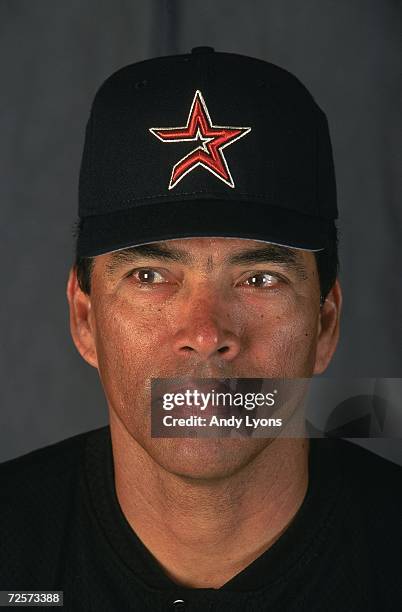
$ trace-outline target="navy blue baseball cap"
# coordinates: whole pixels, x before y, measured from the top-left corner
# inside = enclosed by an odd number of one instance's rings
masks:
[[[287,71],[266,61],[237,54],[217,52],[210,47],[196,47],[191,53],[156,58],[129,65],[112,74],[97,91],[87,125],[79,182],[79,231],[77,245],[77,256],[93,256],[151,242],[188,237],[223,237],[246,238],[314,251],[323,250],[338,214],[333,159],[327,117],[302,83]]]

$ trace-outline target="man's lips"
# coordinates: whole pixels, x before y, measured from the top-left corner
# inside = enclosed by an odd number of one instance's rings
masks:
[[[159,399],[163,394],[168,393],[175,393],[173,394],[184,393],[188,390],[192,392],[193,391],[197,390],[201,393],[207,393],[213,390],[217,392],[231,392],[230,386],[226,382],[222,382],[223,379],[213,379],[217,381],[214,384],[210,381],[205,379],[201,379],[202,382],[198,382],[191,380],[188,381],[188,383],[184,384],[183,383],[175,385],[168,382],[164,383],[161,381],[159,381],[163,388],[163,393],[156,398]]]

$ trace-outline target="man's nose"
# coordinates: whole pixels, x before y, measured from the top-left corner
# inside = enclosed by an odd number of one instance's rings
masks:
[[[180,319],[178,327],[173,340],[173,351],[180,356],[187,356],[196,355],[204,360],[214,357],[227,361],[231,361],[239,354],[241,346],[239,335],[233,330],[228,317],[216,303],[209,301],[192,303],[191,307],[185,308]]]

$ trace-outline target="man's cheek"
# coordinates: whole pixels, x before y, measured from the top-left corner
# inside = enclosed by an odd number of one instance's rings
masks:
[[[259,363],[265,362],[265,370],[268,376],[302,377],[308,374],[314,359],[316,341],[314,337],[312,326],[310,320],[303,320],[298,322],[277,318],[269,329],[264,330],[264,333],[260,335],[259,344],[260,348],[258,352],[260,356]]]
[[[109,347],[114,351],[122,348],[135,351],[154,343],[162,326],[161,315],[148,307],[139,305],[134,307],[128,298],[121,298],[113,296],[106,296],[96,308],[97,334],[98,342],[102,343],[105,349]]]
[[[98,359],[99,371],[102,381],[109,387],[124,383],[123,378],[128,377],[134,382],[138,379],[139,374],[143,368],[148,351],[148,344],[152,341],[151,334],[144,333],[142,317],[137,317],[134,312],[130,311],[123,305],[114,304],[112,309],[109,301],[104,304],[98,308],[96,314],[96,347]]]

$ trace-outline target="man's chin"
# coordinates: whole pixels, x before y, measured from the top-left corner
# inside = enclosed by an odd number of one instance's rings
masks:
[[[261,439],[203,438],[153,438],[150,446],[146,449],[152,459],[166,471],[181,477],[200,480],[205,479],[218,479],[228,477],[245,467],[249,463],[270,443],[270,439]]]

